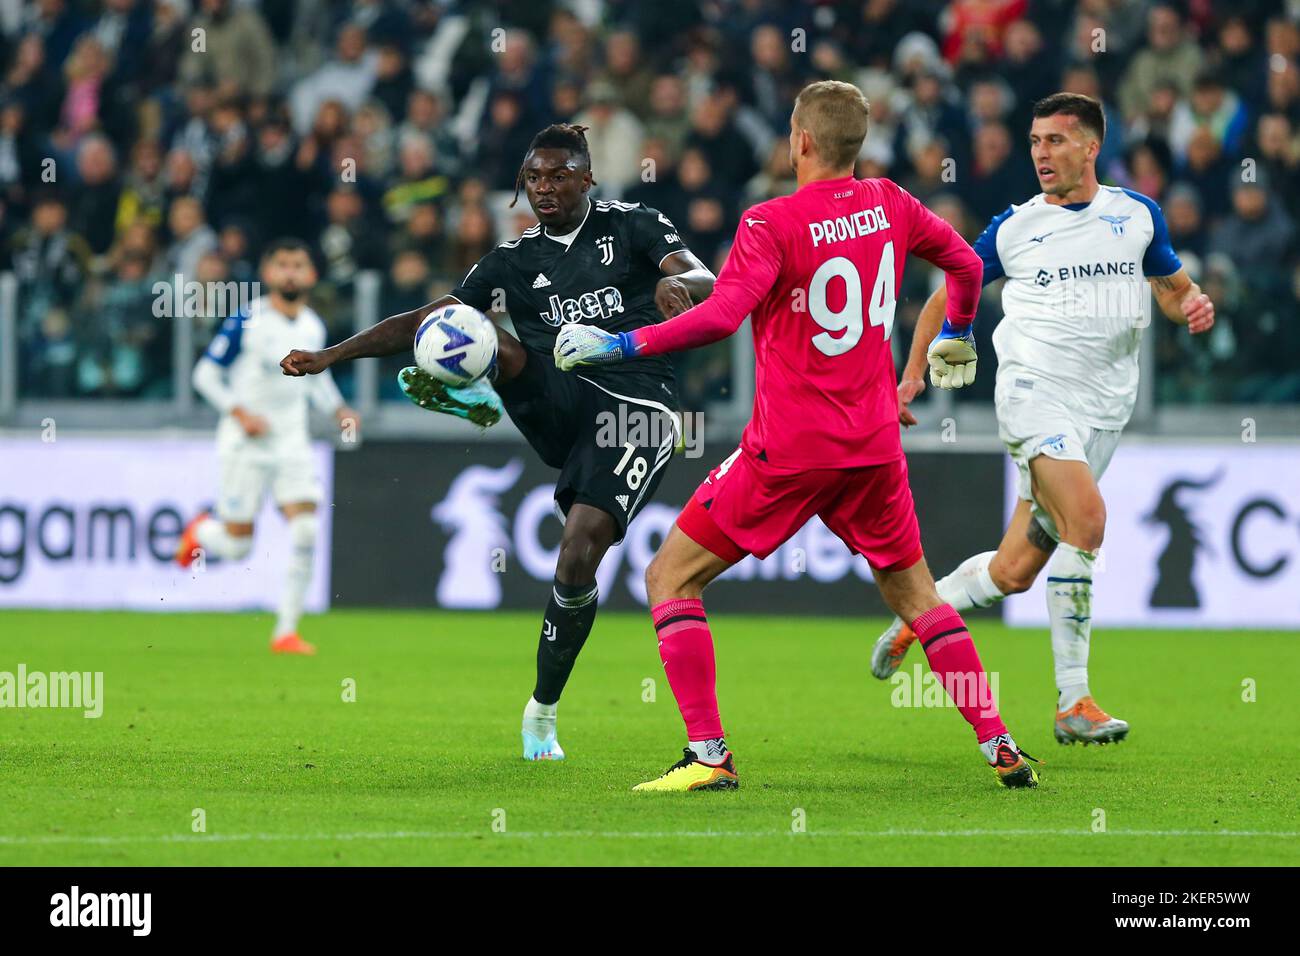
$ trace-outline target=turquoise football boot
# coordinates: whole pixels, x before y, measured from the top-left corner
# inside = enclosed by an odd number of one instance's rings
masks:
[[[464,387],[455,387],[444,384],[417,367],[411,366],[401,370],[398,375],[399,388],[415,404],[424,409],[463,418],[480,427],[487,428],[497,423],[505,412],[500,398],[489,383],[482,379]]]
[[[564,760],[566,755],[558,743],[555,732],[549,733],[543,740],[528,731],[523,729],[522,733],[523,745],[523,758],[530,761],[549,760]]]

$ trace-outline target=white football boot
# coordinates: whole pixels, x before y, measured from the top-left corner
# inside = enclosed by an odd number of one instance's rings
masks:
[[[551,760],[565,760],[565,753],[558,743],[556,731],[557,719],[557,704],[544,705],[531,698],[524,711],[521,731],[523,746],[523,758],[530,761]]]

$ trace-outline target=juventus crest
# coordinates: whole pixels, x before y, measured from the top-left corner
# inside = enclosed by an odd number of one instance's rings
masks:
[[[597,238],[596,243],[601,253],[601,264],[607,266],[613,264],[613,237],[609,235]]]

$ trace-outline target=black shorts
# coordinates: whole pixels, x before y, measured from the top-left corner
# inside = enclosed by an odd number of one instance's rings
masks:
[[[597,507],[614,517],[621,541],[632,518],[651,499],[673,454],[680,435],[679,407],[672,378],[638,371],[561,372],[549,358],[530,353],[521,375],[496,387],[509,416],[545,463],[560,470],[555,492],[556,505],[565,516],[575,502]]]

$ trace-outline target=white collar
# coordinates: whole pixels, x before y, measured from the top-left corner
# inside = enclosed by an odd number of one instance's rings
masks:
[[[594,205],[593,201],[589,201],[588,209],[579,225],[571,231],[562,235],[551,235],[544,226],[542,229],[542,235],[563,245],[569,249],[583,227]]]

